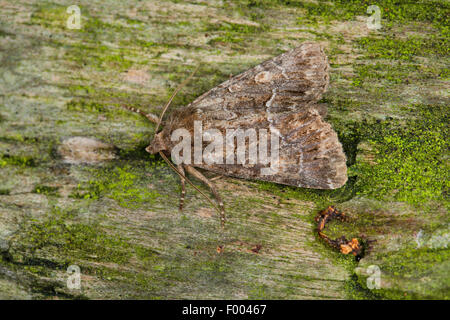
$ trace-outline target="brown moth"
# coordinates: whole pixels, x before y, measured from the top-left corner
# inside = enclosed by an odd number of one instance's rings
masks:
[[[316,43],[305,43],[300,46],[254,67],[245,72],[233,77],[200,96],[187,106],[176,110],[163,122],[155,116],[130,107],[125,108],[143,114],[151,121],[157,123],[156,135],[146,150],[152,154],[159,153],[181,177],[182,193],[180,200],[180,208],[182,210],[185,192],[185,180],[192,185],[185,175],[186,171],[209,186],[219,205],[222,225],[225,221],[223,203],[212,182],[194,167],[233,177],[267,181],[293,186],[320,189],[334,189],[343,186],[347,180],[346,158],[336,133],[322,117],[317,103],[327,89],[329,82],[329,64],[322,48]],[[277,164],[278,170],[273,174],[261,175],[262,164],[238,163],[198,163],[173,165],[168,159],[172,150],[178,142],[171,139],[171,134],[176,130],[182,128],[194,135],[194,121],[201,121],[203,130],[216,129],[225,136],[227,130],[265,129],[269,132],[277,132],[280,138]],[[164,113],[179,87],[164,108]],[[158,131],[161,123],[164,129]],[[203,142],[203,147],[207,146],[208,142]],[[194,155],[194,142],[191,146]],[[250,147],[250,140],[245,145]]]

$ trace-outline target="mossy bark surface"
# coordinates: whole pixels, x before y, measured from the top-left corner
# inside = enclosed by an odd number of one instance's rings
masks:
[[[0,1],[0,267],[0,299],[64,299],[198,299],[355,299],[412,298],[449,299],[450,274],[448,197],[449,185],[448,123],[449,105],[449,4],[445,1],[330,1],[90,1],[77,1],[81,11],[81,29],[67,29],[69,1]],[[221,177],[214,181],[224,199],[229,222],[222,231],[217,215],[194,189],[188,186],[185,211],[178,212],[178,200],[181,189],[177,175],[158,157],[148,155],[144,149],[152,139],[155,127],[139,116],[119,108],[122,103],[157,114],[178,84],[200,63],[196,76],[176,97],[171,109],[180,108],[229,77],[306,41],[317,41],[324,46],[331,64],[331,86],[321,102],[328,107],[327,120],[338,134],[348,159],[349,182],[341,189],[325,191],[288,187],[274,184]],[[329,249],[315,234],[314,216],[330,204],[349,214],[352,223],[332,222],[325,230],[331,237],[364,235],[376,243],[360,262]],[[103,155],[89,164],[66,160],[65,143],[75,136],[102,141]],[[367,6],[377,4],[381,11],[381,30],[368,29]],[[81,289],[69,289],[67,268],[74,264],[81,268]],[[373,270],[379,270],[380,286],[374,286]],[[204,191],[209,192],[199,181],[193,180]]]

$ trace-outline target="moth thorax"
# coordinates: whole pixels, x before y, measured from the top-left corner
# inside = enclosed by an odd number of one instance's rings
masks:
[[[146,147],[146,151],[150,153],[151,154],[155,154],[163,150],[167,150],[167,147],[164,141],[163,134],[161,131],[160,133],[156,134],[154,139],[153,140],[150,144],[150,145]]]

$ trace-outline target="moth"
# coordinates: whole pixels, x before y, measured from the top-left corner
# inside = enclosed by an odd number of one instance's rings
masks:
[[[323,118],[318,102],[329,86],[329,66],[327,58],[321,46],[315,43],[304,43],[298,47],[260,64],[224,82],[200,96],[187,106],[174,110],[164,122],[162,117],[178,91],[192,76],[176,89],[159,117],[128,106],[123,106],[129,110],[140,113],[150,121],[156,124],[155,137],[145,150],[151,154],[159,153],[181,178],[180,211],[183,207],[186,181],[209,200],[219,212],[222,226],[225,222],[225,212],[223,202],[213,183],[195,168],[207,170],[222,175],[246,179],[267,181],[291,186],[320,189],[334,189],[343,186],[347,180],[346,156],[334,130]],[[262,130],[272,133],[276,132],[279,138],[278,155],[276,162],[277,171],[272,174],[261,175],[262,163],[241,162],[175,164],[170,161],[171,153],[178,142],[170,138],[175,129],[183,129],[194,135],[196,122],[201,122],[203,130],[213,129],[226,136],[227,130],[249,129]],[[211,190],[217,203],[214,203],[186,177],[186,172],[204,182]],[[193,154],[195,146],[193,142],[190,147]],[[251,143],[249,138],[245,146],[250,147]],[[262,144],[260,140],[252,144]],[[250,158],[247,152],[245,160]]]

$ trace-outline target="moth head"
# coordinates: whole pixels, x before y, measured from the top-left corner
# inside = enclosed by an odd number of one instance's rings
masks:
[[[145,150],[151,154],[155,154],[159,152],[160,151],[167,150],[167,147],[164,140],[163,132],[158,132],[160,133],[156,134],[153,140],[150,144],[151,145],[147,146]]]
[[[161,151],[169,149],[167,147],[167,146],[164,141],[164,137],[163,130],[155,135],[155,137],[149,146],[146,147],[146,151],[150,153],[151,154],[155,154]],[[156,127],[155,132],[158,132],[158,130],[162,122],[163,117],[166,111],[170,105],[172,101],[178,92],[192,77],[198,69],[200,65],[199,64],[196,68],[186,80],[178,86],[176,90],[173,93],[169,100],[164,107],[159,119],[156,123]]]

